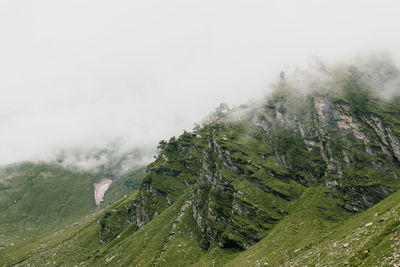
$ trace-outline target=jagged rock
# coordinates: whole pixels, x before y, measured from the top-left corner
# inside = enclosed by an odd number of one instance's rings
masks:
[[[260,240],[285,216],[290,214],[287,204],[297,201],[306,188],[323,186],[325,196],[336,200],[341,209],[353,213],[359,213],[371,207],[398,189],[390,181],[395,179],[399,171],[400,146],[398,132],[394,130],[395,125],[382,116],[371,111],[362,113],[359,107],[345,94],[337,98],[328,93],[314,92],[304,95],[291,94],[289,89],[280,92],[266,103],[241,109],[226,112],[212,123],[203,126],[191,133],[186,133],[163,144],[162,150],[156,160],[148,166],[146,175],[131,208],[126,212],[128,220],[138,228],[141,228],[183,196],[191,200],[189,208],[193,210],[193,217],[202,236],[201,244],[207,250],[211,244],[217,244],[223,248],[232,248],[246,249]],[[258,204],[260,197],[269,200]]]

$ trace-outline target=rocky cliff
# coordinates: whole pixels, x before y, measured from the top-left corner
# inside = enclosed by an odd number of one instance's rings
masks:
[[[333,203],[328,209],[321,204],[319,212],[329,220],[335,221],[345,214],[359,213],[371,207],[398,189],[400,173],[400,108],[398,98],[383,102],[376,92],[380,89],[373,87],[387,80],[392,80],[396,73],[383,70],[377,74],[363,71],[351,66],[338,73],[330,73],[330,78],[316,84],[310,84],[309,90],[300,92],[283,75],[273,94],[262,101],[249,105],[244,105],[219,115],[214,122],[204,125],[194,132],[186,132],[179,137],[160,142],[158,157],[148,168],[137,197],[129,207],[101,219],[100,239],[108,243],[127,227],[138,230],[182,198],[188,203],[201,236],[201,244],[204,249],[208,249],[215,244],[222,248],[234,248],[245,250],[266,236],[269,231],[296,208],[297,201],[309,187],[321,188],[322,196]],[[109,222],[122,215],[121,225],[112,227]]]
[[[52,234],[0,250],[0,266],[78,265],[83,266],[285,266],[336,266],[340,265],[363,266],[392,266],[400,264],[400,226],[399,221],[400,179],[400,72],[390,64],[375,62],[367,66],[320,67],[317,74],[282,75],[271,94],[255,102],[228,110],[226,105],[221,105],[192,131],[159,143],[156,160],[147,167],[144,179],[136,192],[112,204],[103,211]],[[127,180],[127,185],[136,182]]]

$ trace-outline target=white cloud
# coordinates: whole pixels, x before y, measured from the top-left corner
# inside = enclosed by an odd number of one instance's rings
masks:
[[[257,1],[253,0],[195,1],[128,1],[80,0],[60,1],[48,0],[30,1],[26,0],[14,1],[0,0],[0,164],[46,156],[64,148],[84,148],[101,147],[117,139],[132,147],[152,144],[188,129],[221,102],[236,104],[263,93],[282,69],[302,64],[311,56],[317,55],[325,60],[345,59],[356,54],[378,51],[388,51],[398,58],[400,43],[400,4],[396,1],[310,1]]]

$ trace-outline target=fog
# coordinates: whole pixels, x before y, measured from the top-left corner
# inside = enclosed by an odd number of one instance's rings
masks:
[[[365,54],[387,53],[397,61],[400,55],[400,4],[396,1],[372,1],[364,0],[342,1],[305,0],[301,1],[255,1],[251,0],[209,1],[172,0],[166,1],[42,0],[35,1],[17,0],[0,0],[0,165],[25,160],[52,160],[60,151],[102,149],[117,144],[118,150],[126,151],[140,147],[153,148],[161,140],[191,129],[194,123],[200,120],[222,102],[233,106],[268,93],[269,84],[277,80],[280,71],[304,65],[311,59],[317,57],[328,62],[338,61]]]

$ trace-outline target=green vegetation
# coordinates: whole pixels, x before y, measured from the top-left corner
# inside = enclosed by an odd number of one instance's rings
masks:
[[[61,226],[67,225],[95,210],[93,194],[93,182],[97,178],[89,173],[72,171],[53,164],[41,164],[25,163],[20,165],[10,167],[4,170],[1,181],[0,208],[0,225],[1,241],[5,244],[47,232]]]
[[[82,171],[77,169],[65,168],[58,164],[40,163],[22,163],[3,168],[0,175],[0,245],[4,246],[49,232],[72,223],[81,218],[92,213],[98,209],[94,203],[93,184],[102,178],[98,172]],[[129,194],[138,187],[144,173],[144,169],[140,169],[123,176],[112,185],[105,197],[104,206]],[[126,186],[130,182],[130,187]]]
[[[157,157],[146,169],[133,172],[117,181],[110,190],[105,209],[83,219],[76,225],[33,239],[0,250],[0,265],[40,266],[44,265],[121,266],[358,266],[392,266],[400,263],[399,219],[400,185],[400,144],[399,101],[395,99],[389,103],[375,97],[370,76],[351,66],[332,75],[332,79],[324,82],[325,90],[312,90],[307,94],[296,94],[292,84],[283,77],[277,86],[277,90],[267,102],[253,107],[243,106],[230,111],[224,106],[205,124],[197,126],[195,132],[185,132],[180,136],[159,143]],[[145,175],[137,191],[117,201],[116,199],[137,186],[141,175]]]

